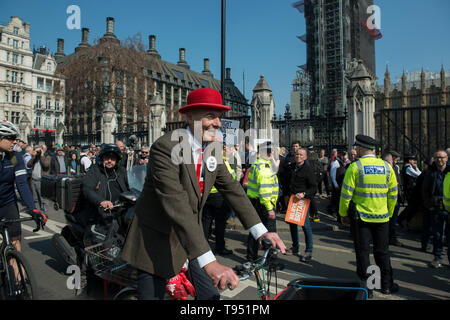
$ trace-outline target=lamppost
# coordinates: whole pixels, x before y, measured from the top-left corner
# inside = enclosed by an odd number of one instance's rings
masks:
[[[224,105],[225,103],[225,86],[224,82],[225,76],[225,45],[226,23],[226,0],[221,0],[221,92],[223,103]]]
[[[289,147],[291,145],[290,140],[290,120],[292,119],[292,115],[290,109],[290,105],[286,103],[284,116],[285,122],[285,136],[287,143],[287,147]]]

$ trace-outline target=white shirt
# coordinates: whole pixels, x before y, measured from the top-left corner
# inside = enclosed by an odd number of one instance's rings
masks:
[[[186,131],[187,131],[189,138],[189,143],[192,149],[192,153],[195,167],[196,166],[200,153],[199,149],[203,148],[202,147],[201,143],[196,140],[188,126]],[[216,260],[214,255],[210,249],[209,251],[203,254],[197,258],[197,260],[201,268],[212,262]],[[255,239],[258,239],[262,235],[268,231],[262,222],[255,225],[249,228],[250,232]],[[202,177],[204,174],[204,161],[202,161],[201,171]]]
[[[88,154],[82,153],[80,155],[81,159],[80,161],[81,165],[83,165],[85,171],[87,171],[87,170],[92,164],[92,162],[87,155]],[[83,157],[81,156],[85,155],[85,157]]]
[[[340,164],[336,157],[335,160],[333,160],[330,166],[330,176],[334,187],[336,188],[340,187],[339,186],[336,180],[336,171],[340,166]]]
[[[407,165],[406,172],[406,174],[410,175],[411,177],[418,178],[416,177],[420,176],[421,172],[418,168],[414,169],[411,165]]]

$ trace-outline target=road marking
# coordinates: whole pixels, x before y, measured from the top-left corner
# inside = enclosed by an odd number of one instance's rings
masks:
[[[37,235],[24,237],[24,239],[28,240],[33,239],[44,238],[51,237],[54,235],[51,233],[49,233],[45,231],[41,230],[35,233],[33,230],[36,227],[27,226],[29,225],[22,224],[22,228]]]
[[[53,220],[48,219],[43,231],[42,229],[36,233],[37,232],[33,232],[34,226],[33,227],[29,226],[24,223],[22,223],[22,228],[32,233],[36,235],[31,236],[27,236],[23,239],[29,240],[43,238],[52,237],[54,233],[59,234],[64,226],[66,226],[66,224],[65,223],[61,223]],[[22,218],[29,217],[29,215],[21,212],[20,217]],[[53,233],[51,233],[44,230],[49,230],[53,232]]]

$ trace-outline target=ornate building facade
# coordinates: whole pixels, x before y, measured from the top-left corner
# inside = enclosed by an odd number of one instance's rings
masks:
[[[21,139],[30,143],[62,143],[61,130],[57,130],[64,121],[64,80],[55,74],[56,66],[55,58],[43,46],[37,51],[31,51],[30,38],[30,24],[22,21],[19,17],[13,16],[6,26],[0,26],[0,117],[17,125],[21,132]]]
[[[221,85],[220,80],[215,79],[209,68],[209,58],[203,60],[204,67],[201,73],[191,70],[186,54],[186,48],[179,48],[179,59],[177,63],[173,63],[163,60],[156,47],[156,35],[149,35],[149,50],[140,52],[138,58],[144,77],[140,78],[133,74],[134,80],[117,84],[117,74],[110,75],[116,78],[116,83],[108,82],[108,90],[116,94],[104,96],[101,100],[97,94],[90,102],[80,101],[76,97],[76,89],[68,87],[66,100],[70,107],[66,114],[67,139],[69,143],[77,144],[88,143],[101,143],[105,118],[111,119],[111,110],[115,110],[114,120],[108,130],[116,134],[117,139],[119,133],[138,133],[141,144],[146,143],[150,144],[162,134],[164,130],[171,129],[165,125],[183,120],[177,110],[186,103],[187,97],[190,91],[200,88],[209,87],[220,91]],[[65,55],[64,50],[64,39],[58,39],[58,48],[57,57],[58,67],[63,68],[72,62],[82,58],[91,49],[103,45],[122,45],[114,33],[114,19],[109,16],[106,20],[106,34],[93,45],[89,44],[89,29],[83,27],[81,42],[73,54]],[[231,77],[231,70],[227,67],[226,72],[224,102],[232,108],[224,117],[248,116],[249,105],[243,94],[235,87]],[[135,106],[140,103],[133,96],[140,87],[144,100],[140,109]],[[90,105],[89,109],[80,107],[82,103]],[[65,77],[71,78],[71,74],[66,72]]]
[[[375,97],[376,101],[376,111],[375,116],[376,124],[376,138],[382,142],[382,148],[393,148],[404,154],[411,152],[423,160],[430,156],[439,148],[448,148],[450,139],[450,72],[445,72],[443,65],[439,73],[426,72],[422,70],[407,74],[403,72],[402,77],[392,84],[390,74],[387,66],[384,78],[384,85],[376,87]]]

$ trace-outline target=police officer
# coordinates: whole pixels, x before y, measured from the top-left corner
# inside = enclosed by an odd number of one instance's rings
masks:
[[[279,187],[277,175],[273,172],[270,158],[272,155],[272,147],[271,142],[264,142],[258,146],[258,157],[255,163],[251,166],[248,177],[247,195],[250,199],[262,222],[269,232],[276,232],[276,216],[275,212],[279,191]],[[247,260],[254,261],[258,258],[258,242],[249,233],[247,249]]]
[[[376,158],[375,151],[378,142],[369,136],[357,135],[355,144],[359,159],[355,162],[351,163],[346,172],[341,191],[339,213],[342,218],[342,223],[346,225],[350,224],[352,231],[356,256],[357,274],[362,281],[366,281],[370,275],[367,271],[370,264],[369,256],[370,240],[373,239],[373,253],[377,264],[381,272],[381,293],[390,294],[398,291],[398,285],[393,282],[392,270],[389,253],[389,219],[393,215],[397,199],[398,188],[396,176],[390,164],[384,160]],[[373,290],[369,290],[370,297]]]

